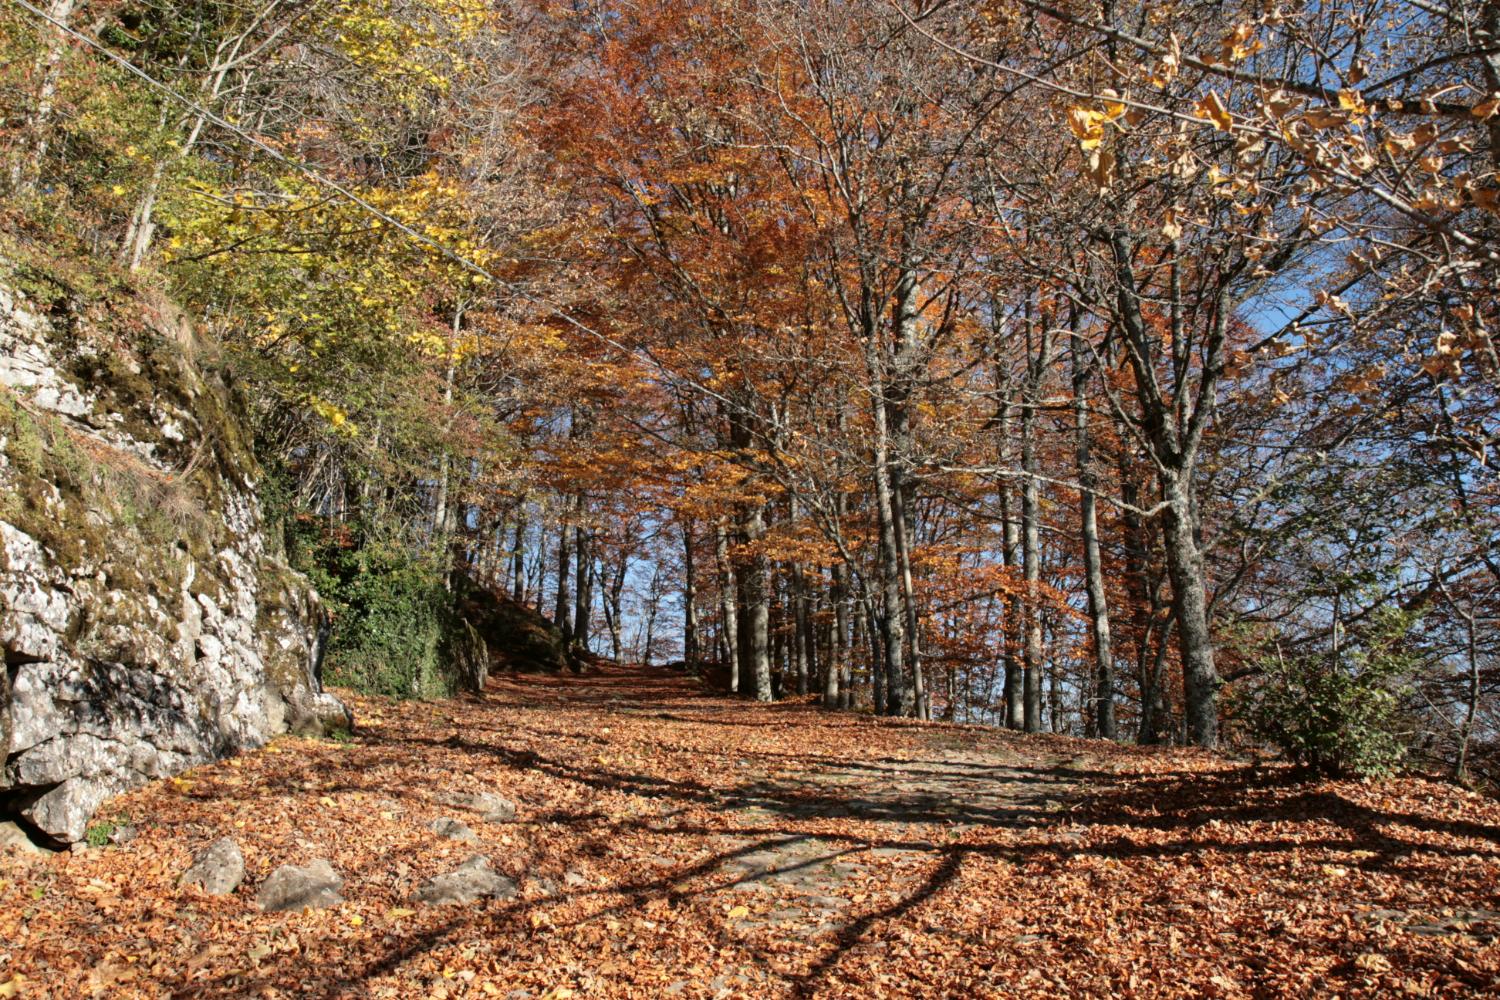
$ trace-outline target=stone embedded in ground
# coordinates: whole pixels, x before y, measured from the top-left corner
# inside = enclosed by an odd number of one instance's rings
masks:
[[[444,804],[466,809],[480,814],[485,821],[501,823],[514,821],[516,817],[516,803],[502,796],[487,792],[449,792],[439,796],[438,801]]]
[[[244,873],[244,859],[241,850],[232,838],[225,837],[216,841],[195,856],[193,864],[182,877],[181,885],[199,885],[207,894],[218,895],[232,893],[241,883]]]
[[[469,842],[477,839],[472,829],[463,821],[447,817],[442,817],[431,822],[430,829],[441,838],[460,841]]]
[[[513,880],[492,870],[487,856],[475,855],[451,872],[433,878],[418,889],[416,900],[431,905],[472,902],[485,897],[511,899],[517,895],[517,885]]]
[[[344,902],[340,892],[344,882],[327,860],[319,859],[304,867],[285,865],[278,868],[265,880],[256,897],[262,911],[275,912],[322,908]]]

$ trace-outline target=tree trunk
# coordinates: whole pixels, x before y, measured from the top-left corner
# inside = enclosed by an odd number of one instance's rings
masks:
[[[12,165],[10,178],[12,189],[19,193],[29,193],[39,181],[50,146],[51,120],[62,75],[62,61],[70,41],[61,28],[49,25],[39,28],[47,38],[38,65],[41,80],[34,111],[23,129],[37,138],[29,156],[18,155]],[[46,11],[48,16],[63,26],[70,26],[76,0],[52,0]]]
[[[902,599],[900,569],[889,451],[889,437],[886,431],[885,406],[879,402],[874,406],[876,427],[874,480],[879,542],[877,555],[880,610],[878,622],[882,661],[878,669],[883,671],[884,702],[876,705],[876,713],[895,716],[910,714],[911,705],[904,674],[904,609]]]
[[[907,506],[906,489],[893,490],[893,506],[903,602],[906,616],[905,625],[909,644],[912,684],[912,714],[923,720],[930,720],[930,700],[924,675],[919,638],[919,624],[910,563],[910,551],[912,543],[912,533],[906,514]]]
[[[697,587],[694,542],[695,519],[686,516],[681,524],[684,552],[684,584],[683,605],[684,659],[690,672],[697,672],[700,658],[700,643],[697,613]]]
[[[1185,715],[1188,737],[1194,745],[1213,749],[1218,743],[1217,695],[1220,682],[1215,665],[1213,644],[1208,622],[1208,606],[1202,553],[1195,537],[1195,525],[1190,497],[1180,479],[1172,479],[1167,485],[1168,506],[1163,521],[1167,568],[1173,591],[1173,607],[1183,664]]]
[[[1025,475],[1022,490],[1022,539],[1024,574],[1026,589],[1024,605],[1024,696],[1023,729],[1029,733],[1040,733],[1042,725],[1041,674],[1043,663],[1043,646],[1039,607],[1040,570],[1039,493],[1036,472],[1033,393],[1028,392],[1022,414],[1022,464]]]
[[[561,525],[557,561],[557,583],[555,601],[554,623],[562,634],[564,647],[570,649],[573,637],[571,617],[573,603],[571,599],[570,584],[572,573],[571,548],[572,528],[565,520]]]
[[[575,611],[573,625],[572,646],[582,653],[588,653],[591,635],[593,596],[593,558],[591,533],[580,524],[575,530]],[[578,501],[580,516],[584,513],[586,502],[582,496]]]
[[[1118,737],[1114,699],[1114,674],[1111,630],[1098,530],[1096,508],[1097,479],[1091,458],[1087,406],[1088,368],[1083,359],[1084,344],[1081,337],[1074,332],[1071,343],[1074,366],[1073,379],[1077,437],[1075,459],[1080,482],[1080,513],[1086,586],[1096,665],[1096,683],[1093,709],[1089,722],[1093,734],[1109,739]]]
[[[1014,590],[1005,599],[1003,633],[1003,682],[1004,726],[1012,730],[1021,730],[1024,725],[1023,702],[1023,674],[1017,652],[1023,640],[1024,602]],[[999,498],[1003,528],[1002,563],[1012,570],[1017,567],[1020,544],[1020,527],[1013,509],[1013,494],[1008,482],[1001,482]],[[999,456],[1002,466],[1008,466],[1011,458],[1010,438],[1012,429],[1009,402],[1004,402],[1000,419],[1001,447]]]
[[[612,657],[616,662],[620,661],[623,651],[623,626],[622,617],[624,584],[628,573],[629,557],[623,550],[611,581],[606,603],[608,625],[610,632]]]
[[[770,581],[769,562],[757,545],[765,534],[764,510],[759,504],[752,504],[747,514],[745,529],[746,539],[753,551],[748,563],[746,603],[747,621],[747,664],[754,681],[756,701],[767,702],[773,700],[770,663]]]
[[[810,630],[810,619],[804,574],[801,564],[793,562],[791,566],[791,592],[789,596],[792,607],[793,630],[791,658],[793,662],[797,695],[803,696],[808,693],[812,664],[809,651],[812,646]]]
[[[449,501],[452,471],[450,454],[445,447],[440,454],[438,479],[435,494],[431,533],[436,548],[446,555],[452,523],[449,513]],[[447,340],[447,359],[445,367],[443,398],[443,412],[446,416],[451,411],[456,373],[456,361],[455,344],[461,328],[465,305],[461,301],[455,309]],[[445,415],[444,423],[447,430],[448,423]]]
[[[521,603],[524,598],[524,547],[526,523],[524,513],[520,513],[517,520],[511,557],[512,575],[512,598],[517,603]]]
[[[1148,627],[1142,638],[1141,665],[1141,684],[1142,698],[1141,719],[1137,742],[1142,745],[1157,745],[1167,742],[1169,713],[1165,698],[1164,682],[1174,623],[1170,618],[1162,624],[1154,645],[1152,643],[1152,627]]]
[[[841,563],[837,563],[831,567],[830,599],[833,605],[833,619],[831,623],[828,661],[825,665],[823,697],[824,706],[830,708],[846,707],[847,690],[843,688],[842,682],[846,659],[846,647],[848,631],[845,576],[848,569]]]
[[[737,599],[738,589],[735,570],[728,556],[728,543],[727,534],[722,524],[715,524],[715,556],[719,578],[720,614],[727,668],[729,672],[729,690],[736,694],[740,688],[739,629],[737,611]]]

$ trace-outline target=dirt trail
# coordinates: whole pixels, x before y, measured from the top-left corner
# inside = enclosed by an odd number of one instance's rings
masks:
[[[0,856],[0,988],[24,997],[504,997],[510,1000],[575,997],[1305,996],[1485,996],[1500,992],[1500,828],[1496,804],[1434,783],[1285,785],[1200,753],[1155,754],[1088,741],[822,712],[810,704],[761,705],[711,696],[680,674],[611,668],[581,677],[502,677],[483,697],[427,704],[354,699],[361,728],[351,744],[293,739],[148,787],[107,806],[102,818],[127,817],[139,834],[123,846],[44,859]],[[275,868],[326,859],[342,879],[342,904],[306,912],[260,913],[255,894]],[[176,884],[197,850],[226,835],[244,850],[245,884],[219,898]],[[512,893],[443,907],[423,904],[421,888],[482,852]],[[441,820],[460,820],[467,837],[434,833]]]

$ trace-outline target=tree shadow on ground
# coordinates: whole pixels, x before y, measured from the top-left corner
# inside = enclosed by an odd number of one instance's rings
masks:
[[[580,857],[606,854],[626,833],[648,833],[666,844],[708,844],[721,837],[737,841],[661,871],[641,872],[602,885],[573,887],[539,898],[456,907],[416,933],[387,936],[367,958],[342,965],[319,962],[319,949],[336,954],[325,941],[308,942],[302,953],[274,957],[257,969],[174,983],[181,997],[242,997],[291,980],[304,996],[368,995],[368,985],[453,943],[472,940],[527,940],[641,912],[650,904],[692,905],[757,877],[734,866],[755,854],[811,839],[827,846],[796,864],[806,867],[888,851],[910,856],[923,866],[914,878],[890,884],[896,896],[855,913],[828,936],[807,939],[804,964],[791,970],[718,927],[718,947],[737,950],[776,991],[803,998],[842,989],[834,980],[854,949],[886,936],[923,907],[956,891],[968,864],[1004,860],[1044,886],[1080,857],[1124,863],[1231,856],[1273,869],[1284,854],[1371,852],[1355,865],[1383,871],[1419,895],[1421,872],[1410,868],[1411,859],[1494,854],[1500,829],[1453,818],[1374,808],[1321,785],[1290,785],[1263,772],[1175,770],[1128,779],[1084,763],[1006,759],[994,765],[933,755],[852,757],[726,745],[724,757],[807,772],[796,777],[770,776],[756,767],[718,769],[692,777],[662,777],[559,752],[537,752],[524,744],[589,743],[594,735],[552,728],[545,717],[548,706],[601,706],[632,715],[654,714],[666,723],[753,730],[770,724],[718,716],[745,708],[718,700],[682,719],[684,701],[695,697],[678,677],[633,677],[623,698],[619,673],[506,682],[521,722],[509,731],[462,714],[494,704],[481,699],[459,709],[458,732],[448,737],[382,730],[360,736],[365,769],[319,787],[320,794],[356,791],[402,798],[414,814],[435,806],[434,789],[416,786],[392,789],[381,784],[380,769],[443,752],[472,763],[450,767],[455,781],[470,773],[501,782],[505,771],[536,772],[594,793],[630,795],[653,812],[626,816],[593,806],[564,807],[537,803],[527,820],[567,830]],[[1490,900],[1496,891],[1478,874],[1454,877],[1447,890]],[[832,807],[863,823],[845,833],[818,825]],[[574,920],[552,922],[547,915],[566,903],[600,901]],[[837,770],[853,778],[849,787],[818,782],[817,774]],[[1484,842],[1484,846],[1422,842],[1430,834]],[[937,832],[968,826],[963,842],[941,842]],[[959,793],[941,802],[928,786],[947,784]],[[276,779],[293,793],[297,776],[290,771]],[[988,839],[991,830],[1022,834],[1024,839]],[[1286,824],[1300,824],[1313,835],[1288,835]],[[859,719],[835,722],[840,729],[872,724]],[[375,854],[368,868],[391,864],[391,858]],[[1231,824],[1240,830],[1233,840],[1216,832]],[[262,796],[277,783],[240,793]],[[994,800],[984,799],[987,786],[999,789]]]

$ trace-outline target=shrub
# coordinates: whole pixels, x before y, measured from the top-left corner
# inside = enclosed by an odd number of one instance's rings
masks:
[[[293,565],[307,574],[322,597],[331,620],[324,662],[324,681],[364,692],[400,698],[441,698],[452,694],[457,686],[456,668],[448,662],[446,638],[456,626],[452,597],[445,587],[444,575],[436,561],[397,542],[363,537],[356,531],[305,516],[293,519],[287,543]]]
[[[1259,686],[1241,708],[1253,733],[1279,747],[1294,764],[1315,774],[1338,777],[1383,775],[1392,772],[1402,761],[1406,748],[1399,729],[1400,709],[1416,657],[1408,650],[1408,638],[1417,616],[1389,608],[1376,614],[1370,628],[1358,644],[1338,652],[1320,651],[1287,658],[1280,650],[1262,658]]]

